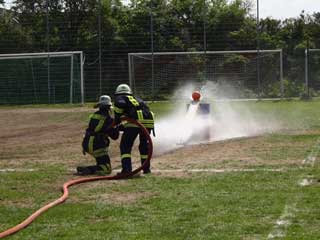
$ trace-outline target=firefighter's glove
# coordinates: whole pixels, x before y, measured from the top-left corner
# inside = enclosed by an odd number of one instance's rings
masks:
[[[117,127],[112,128],[108,129],[106,137],[108,137],[108,136],[113,140],[117,140],[119,137],[119,131]]]
[[[113,137],[110,137],[114,140],[117,140],[119,137],[119,129],[115,128],[113,128]]]
[[[124,126],[122,124],[118,124],[120,125],[117,125],[116,129],[119,131],[124,131]]]

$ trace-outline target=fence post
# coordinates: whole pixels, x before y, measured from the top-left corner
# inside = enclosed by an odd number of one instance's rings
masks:
[[[206,14],[207,14],[206,7],[206,0],[203,0],[203,49],[204,53],[205,69],[205,81],[208,81],[208,71],[207,54],[207,43],[206,23],[207,19]]]
[[[74,59],[73,54],[71,55],[70,64],[71,64],[70,69],[70,104],[74,103],[73,102],[73,87],[74,73],[73,75],[74,67]]]
[[[131,55],[132,54],[128,53],[128,73],[129,81],[129,85],[131,88],[134,94],[135,91],[134,86],[133,88],[132,77],[132,70]]]
[[[256,25],[257,43],[257,59],[256,68],[257,74],[258,92],[258,97],[260,100],[261,96],[261,86],[260,69],[260,28],[259,23],[260,25],[259,12],[259,0],[257,0],[257,8]]]
[[[284,89],[283,74],[283,49],[281,49],[280,54],[280,80],[281,94],[281,98],[284,98]]]
[[[151,0],[150,13],[150,25],[151,49],[152,56],[151,59],[151,64],[152,64],[151,68],[152,88],[152,99],[154,102],[155,95],[155,91],[154,72],[154,27],[153,10],[153,0]]]
[[[305,90],[308,97],[309,97],[309,50],[308,45],[306,50],[305,48]]]
[[[101,25],[101,19],[102,9],[101,0],[98,0],[99,7],[97,8],[99,9],[98,16],[98,39],[99,57],[99,94],[101,97],[102,93],[102,60],[101,37],[102,32]]]
[[[80,76],[81,80],[80,90],[81,92],[81,104],[84,105],[84,90],[85,92],[84,87],[84,62],[83,53],[81,50],[80,57],[80,66],[81,78]]]
[[[47,85],[48,93],[48,102],[50,105],[51,101],[51,89],[50,72],[50,49],[49,32],[49,1],[51,0],[47,0],[46,3],[46,39],[47,43],[46,50],[48,54],[47,57],[47,81],[48,87]]]

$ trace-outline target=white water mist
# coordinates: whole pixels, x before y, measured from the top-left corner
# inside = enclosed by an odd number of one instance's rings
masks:
[[[180,88],[176,92],[174,96],[175,100],[172,104],[177,104],[172,112],[156,121],[156,128],[157,136],[154,140],[154,146],[155,154],[161,154],[182,147],[187,144],[196,144],[240,137],[245,137],[257,135],[278,130],[280,126],[272,116],[261,113],[253,112],[243,104],[241,108],[235,108],[231,102],[223,100],[223,93],[216,83],[208,82],[201,87],[190,84]],[[194,90],[201,90],[201,96],[200,103],[209,103],[211,107],[209,115],[205,116],[196,114],[198,106],[197,104],[193,105],[191,104],[189,108],[186,106],[192,102],[191,95]],[[202,138],[201,135],[207,135]],[[209,134],[210,138],[206,138]]]

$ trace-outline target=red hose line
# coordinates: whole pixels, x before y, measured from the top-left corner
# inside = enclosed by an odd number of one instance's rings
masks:
[[[68,197],[69,194],[68,189],[70,186],[75,185],[86,182],[90,182],[100,180],[113,180],[124,179],[133,176],[139,172],[148,165],[152,157],[153,147],[152,140],[148,131],[145,127],[136,120],[125,117],[123,117],[121,121],[126,121],[135,124],[139,126],[143,133],[147,137],[148,143],[148,157],[146,161],[141,166],[134,170],[130,173],[111,176],[106,176],[88,177],[70,180],[64,183],[62,191],[63,191],[63,195],[59,198],[48,204],[42,207],[35,212],[19,224],[15,226],[0,233],[0,238],[3,238],[13,234],[21,230],[31,224],[36,218],[49,209],[64,202]]]

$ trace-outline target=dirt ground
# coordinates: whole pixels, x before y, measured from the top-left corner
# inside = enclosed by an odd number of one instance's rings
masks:
[[[51,182],[46,183],[45,192],[49,186],[52,192],[58,192],[62,183],[74,177],[76,166],[95,164],[94,159],[88,155],[82,156],[81,143],[89,115],[93,109],[85,108],[57,109],[33,108],[16,109],[0,108],[0,172],[10,170],[17,171],[50,171],[50,166],[64,170],[65,174]],[[213,174],[226,171],[240,171],[258,168],[281,170],[285,164],[300,165],[304,155],[290,154],[300,149],[304,154],[307,147],[305,143],[281,140],[277,141],[271,140],[267,135],[253,137],[233,139],[196,145],[182,146],[176,150],[152,157],[152,167],[153,175],[158,175],[162,177],[188,177],[194,174],[188,170],[203,172],[202,170],[213,170],[207,174]],[[84,202],[107,201],[115,204],[130,203],[145,198],[152,197],[147,192],[132,194],[133,193],[114,192],[113,194],[97,195],[80,194],[106,183],[96,182],[80,186],[75,186],[72,191],[79,192],[79,196],[74,194],[70,201],[75,202],[79,201]],[[109,152],[113,168],[116,172],[121,168],[119,148],[119,140],[111,142]],[[3,204],[23,207],[32,205],[32,197],[11,201],[3,201]],[[133,153],[133,162],[134,168],[139,166],[139,156],[135,145]],[[126,181],[111,181],[107,184],[126,184]]]
[[[0,169],[11,168],[39,168],[50,165],[60,165],[66,167],[71,171],[78,165],[92,164],[95,161],[89,155],[83,156],[81,152],[81,143],[83,135],[87,122],[86,116],[93,111],[88,108],[70,108],[66,109],[26,108],[17,109],[1,108],[0,113]],[[290,154],[285,152],[288,146],[286,142],[274,143],[266,141],[264,136],[259,137],[243,138],[197,145],[182,147],[174,151],[153,157],[152,162],[153,169],[186,169],[213,168],[217,169],[236,168],[249,168],[261,164],[265,165],[278,162],[273,157],[271,153],[275,148],[287,155],[283,159],[294,164],[302,160],[298,157],[290,156]],[[112,161],[113,168],[116,169],[120,168],[119,140],[111,143],[109,151]],[[139,164],[136,146],[134,161],[136,166]],[[303,148],[306,146],[295,145],[290,142],[290,147]]]

